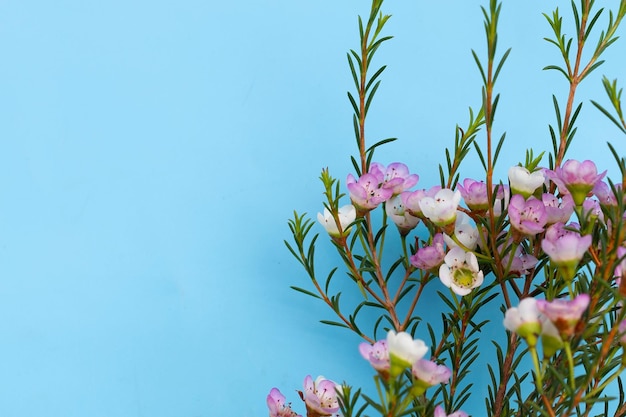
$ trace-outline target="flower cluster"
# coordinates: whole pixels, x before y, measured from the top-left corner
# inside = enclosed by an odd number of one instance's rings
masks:
[[[616,40],[615,29],[626,16],[626,0],[621,0],[619,10],[610,12],[608,27],[602,31],[595,51],[582,51],[603,10],[591,13],[593,2],[572,3],[575,35],[562,34],[560,12],[545,15],[555,35],[547,40],[558,48],[564,63],[545,68],[560,70],[571,84],[564,108],[553,95],[558,129],[551,127],[552,151],[542,167],[543,151],[537,158],[529,148],[523,162],[508,168],[506,179],[493,177],[505,137],[493,144],[493,122],[498,98],[493,87],[508,52],[498,62],[496,50],[500,4],[495,0],[483,9],[488,52],[485,62],[473,54],[483,78],[481,111],[472,112],[466,130],[457,126],[453,149],[446,149],[437,184],[417,185],[421,178],[400,161],[385,165],[374,161],[374,151],[393,138],[368,146],[365,142],[365,117],[384,66],[368,79],[368,69],[375,51],[390,37],[377,38],[389,17],[379,11],[384,0],[372,0],[371,16],[359,20],[360,47],[347,55],[358,92],[350,94],[359,153],[351,159],[357,174],[348,174],[344,186],[324,169],[321,177],[325,190],[324,211],[317,215],[339,256],[340,266],[332,267],[323,279],[314,261],[316,237],[307,236],[314,222],[296,213],[289,223],[296,245],[286,244],[310,277],[314,291],[293,287],[326,303],[338,320],[324,322],[348,329],[365,339],[358,351],[372,366],[378,396],[351,392],[345,383],[339,392],[332,381],[307,377],[302,395],[309,416],[333,415],[341,410],[347,417],[363,415],[368,407],[385,416],[467,417],[465,401],[477,393],[467,375],[475,375],[479,355],[487,348],[488,388],[485,411],[474,414],[494,416],[595,415],[609,387],[618,389],[621,399],[626,395],[618,378],[626,368],[626,271],[626,160],[609,144],[621,174],[621,182],[614,182],[592,161],[565,158],[576,130],[575,122],[582,107],[572,108],[577,85],[602,62],[597,57]],[[614,113],[593,103],[626,134],[626,122],[616,81],[602,80]],[[482,179],[463,178],[460,166],[474,147],[486,173]],[[267,398],[271,416],[296,415],[276,390]],[[360,300],[341,296],[353,284],[360,291]],[[431,344],[411,336],[427,327]],[[626,415],[626,404],[614,404],[615,415]],[[441,326],[422,321],[440,316]],[[519,384],[529,375],[535,384]],[[381,328],[393,329],[380,339]],[[569,49],[573,39],[578,39],[577,48]],[[483,128],[486,132],[484,140],[477,137]],[[480,341],[493,339],[495,347]],[[372,334],[363,329],[373,323]],[[585,55],[594,57],[584,64]]]

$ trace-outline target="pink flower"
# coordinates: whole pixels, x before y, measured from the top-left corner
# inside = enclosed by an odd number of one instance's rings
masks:
[[[541,324],[539,316],[539,311],[537,305],[537,300],[533,298],[523,298],[520,302],[518,307],[511,307],[506,311],[503,323],[504,327],[510,331],[515,332],[525,339],[530,346],[536,346],[537,338],[541,331]]]
[[[575,275],[577,266],[592,243],[592,236],[588,235],[582,236],[577,232],[572,231],[565,229],[563,223],[555,223],[546,230],[545,238],[541,242],[542,250],[549,256],[551,261],[558,266],[565,280],[571,281]]]
[[[327,416],[337,412],[340,409],[336,392],[337,385],[332,381],[320,376],[314,381],[309,374],[304,381],[304,389],[303,398],[305,402],[307,410],[307,416]]]
[[[516,194],[511,197],[508,210],[511,226],[522,234],[527,235],[535,235],[543,231],[547,221],[548,216],[545,208],[542,202],[531,196],[527,201],[521,194]]]
[[[415,254],[410,257],[411,264],[417,268],[424,270],[431,270],[439,267],[443,263],[445,255],[444,244],[444,239],[442,233],[437,233],[433,238],[431,246],[423,246],[417,250]]]
[[[520,166],[512,166],[508,172],[508,176],[510,183],[510,189],[513,194],[520,194],[525,198],[530,197],[545,181],[544,173],[540,170],[535,171],[531,173],[527,168]]]
[[[573,300],[556,299],[550,302],[546,300],[537,300],[537,307],[541,313],[551,321],[559,331],[562,338],[565,339],[573,335],[576,325],[587,308],[590,301],[589,294],[580,294]]]
[[[359,352],[365,359],[369,361],[373,368],[377,370],[380,373],[386,373],[390,367],[389,350],[387,345],[387,341],[383,339],[377,342],[372,345],[368,343],[364,342],[359,345]]]
[[[272,417],[302,417],[297,414],[291,409],[291,405],[285,403],[286,398],[277,388],[273,388],[267,397],[267,403],[269,410],[269,416]]]
[[[391,164],[384,170],[380,164],[376,164],[380,170],[384,172],[384,178],[382,182],[383,188],[392,189],[393,195],[397,195],[414,186],[418,183],[419,177],[417,174],[410,174],[407,166],[402,163],[396,162]]]
[[[562,193],[566,190],[571,194],[576,206],[580,206],[599,180],[600,181],[605,175],[606,171],[600,174],[597,173],[597,167],[593,161],[587,160],[581,162],[569,159],[561,167],[557,167],[554,171],[546,171],[548,176],[556,183]]]
[[[615,206],[617,205],[617,200],[615,195],[609,185],[603,181],[598,181],[595,185],[592,191],[602,205]],[[621,190],[621,184],[618,183],[614,185],[617,190]]]
[[[589,199],[585,199],[582,204],[582,217],[586,219],[593,224],[597,220],[604,224],[604,215],[601,208],[600,204],[597,200]]]
[[[456,219],[457,209],[461,199],[461,195],[459,191],[453,191],[449,189],[441,189],[432,197],[425,196],[418,202],[424,216],[438,226],[445,226],[454,223],[455,219]]]
[[[487,191],[486,184],[482,181],[478,181],[467,178],[464,179],[462,184],[458,184],[457,187],[465,203],[469,209],[475,212],[485,212],[489,207],[489,202],[487,196]]]
[[[405,208],[401,194],[393,197],[388,201],[386,202],[385,209],[388,216],[394,223],[402,236],[406,236],[410,231],[416,227],[419,222],[419,218],[411,215]]]
[[[434,412],[434,417],[468,417],[468,414],[462,411],[457,411],[451,414],[447,415],[445,411],[441,406],[436,406]]]
[[[351,201],[356,208],[359,215],[362,215],[377,207],[378,205],[387,200],[392,196],[394,190],[387,188],[381,188],[381,180],[376,175],[369,173],[365,173],[357,181],[350,173],[346,181],[349,192]]]
[[[505,243],[499,245],[498,249],[502,257],[501,264],[509,270],[506,271],[517,276],[528,274],[530,270],[536,266],[538,259],[532,255],[525,253],[523,247],[520,245],[516,245],[515,250],[510,249],[504,254],[505,248],[513,244],[512,238]]]
[[[569,220],[574,210],[574,203],[570,194],[567,194],[562,197],[561,201],[555,196],[545,192],[542,196],[542,201],[548,215],[547,220],[547,225],[553,224],[558,222],[565,223]]]
[[[440,266],[439,273],[440,280],[446,287],[451,288],[457,295],[464,296],[468,294],[475,288],[481,285],[484,279],[483,273],[479,268],[476,256],[471,252],[466,252],[462,249],[458,247],[453,247],[444,258],[445,263]]]
[[[412,374],[414,377],[412,393],[417,396],[421,395],[430,387],[440,384],[447,384],[451,376],[451,370],[443,365],[439,365],[431,360],[420,359],[413,364],[412,369]]]

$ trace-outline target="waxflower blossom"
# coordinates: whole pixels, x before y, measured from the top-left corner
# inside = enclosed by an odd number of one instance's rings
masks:
[[[416,253],[409,258],[411,264],[417,268],[424,270],[429,270],[438,269],[443,262],[445,255],[443,234],[437,233],[433,238],[430,246],[423,246],[417,249]]]
[[[346,182],[352,204],[356,207],[358,215],[362,215],[370,211],[391,197],[393,193],[392,189],[381,187],[382,178],[378,175],[370,173],[365,173],[357,180],[349,173]]]
[[[423,189],[414,191],[401,194],[405,208],[410,214],[416,217],[424,218],[420,205],[420,201],[425,197],[433,197],[441,190],[441,186],[434,186],[427,190]]]
[[[560,201],[556,196],[545,192],[542,196],[542,201],[548,216],[545,224],[549,225],[560,222],[561,223],[566,223],[570,218],[574,211],[574,203],[570,194],[564,194]]]
[[[592,192],[598,199],[601,205],[613,206],[617,206],[617,199],[613,190],[608,184],[603,181],[598,181],[593,188]],[[616,183],[618,184],[614,184],[615,189],[619,191],[623,188],[621,183]]]
[[[509,219],[512,227],[523,235],[535,235],[543,231],[547,221],[548,216],[545,207],[541,201],[531,196],[527,201],[521,194],[512,195],[508,208]]]
[[[530,347],[536,346],[537,338],[541,331],[540,313],[537,307],[537,300],[533,298],[525,298],[520,301],[518,307],[512,307],[507,310],[503,322],[504,327],[510,331],[516,333],[526,340]]]
[[[594,162],[590,160],[586,160],[582,162],[570,159],[564,163],[561,167],[557,167],[554,171],[547,170],[546,173],[552,181],[556,183],[562,193],[566,191],[571,194],[576,206],[580,206],[588,195],[593,189],[596,184],[605,176],[606,171],[600,174],[597,173],[597,168]]]
[[[510,184],[510,189],[513,194],[520,194],[526,199],[532,195],[545,181],[544,173],[540,170],[535,171],[531,173],[527,168],[520,166],[512,166],[508,172],[508,176]]]
[[[406,236],[410,231],[416,227],[419,222],[419,218],[411,215],[405,208],[401,195],[397,195],[386,202],[385,209],[388,216],[394,223],[402,236]]]
[[[479,234],[477,228],[470,223],[471,218],[466,214],[458,211],[455,223],[454,236],[461,245],[462,248],[466,250],[474,250],[478,244]],[[444,235],[444,239],[449,248],[459,246],[453,238],[447,235]]]
[[[582,204],[582,217],[588,221],[591,226],[598,220],[602,223],[604,223],[604,215],[601,208],[600,204],[597,200],[589,199],[585,199]]]
[[[440,406],[436,406],[434,412],[434,417],[468,417],[468,414],[462,411],[457,411],[451,414],[446,414],[445,410]]]
[[[556,352],[562,348],[564,344],[561,338],[559,330],[555,326],[549,319],[542,315],[540,316],[541,322],[541,340],[543,355],[546,360],[553,356]]]
[[[385,168],[380,164],[374,163],[372,165],[376,164],[377,169],[383,172],[383,176],[382,187],[386,189],[391,189],[394,196],[398,195],[414,186],[419,182],[419,175],[409,173],[409,168],[403,163],[396,162],[389,165]]]
[[[468,178],[463,180],[462,184],[458,184],[457,187],[467,207],[474,212],[483,213],[489,208],[489,200],[488,200],[486,184],[482,181],[478,181]]]
[[[424,216],[426,217],[436,225],[441,227],[453,224],[456,219],[457,209],[461,199],[461,195],[459,191],[453,191],[449,189],[441,189],[436,193],[434,197],[424,197],[418,202]]]
[[[348,227],[356,218],[356,208],[352,205],[347,205],[338,209],[338,215],[341,228],[341,233],[331,212],[326,208],[324,208],[324,213],[318,213],[317,216],[318,222],[322,224],[330,236],[335,237],[339,237],[348,235],[350,231]]]
[[[567,230],[562,223],[555,223],[546,230],[545,238],[541,242],[541,246],[544,252],[549,256],[551,261],[556,264],[563,277],[566,281],[570,281],[574,278],[578,264],[592,243],[592,235],[581,236],[578,232]]]
[[[507,272],[516,276],[521,276],[527,274],[537,265],[538,259],[531,254],[526,253],[521,245],[515,245],[514,250],[508,247],[514,244],[513,239],[509,239],[497,247],[502,256],[501,263]]]
[[[458,247],[453,247],[446,255],[444,259],[445,263],[440,266],[439,272],[439,276],[442,283],[460,296],[464,296],[468,294],[475,288],[481,285],[484,279],[483,273],[479,268],[476,256],[471,252],[466,252],[462,249]]]
[[[374,345],[364,342],[359,345],[359,351],[363,358],[369,361],[373,368],[381,374],[387,374],[390,367],[389,350],[387,345],[387,341],[383,339],[372,344]]]
[[[336,413],[340,408],[336,391],[337,385],[333,381],[326,379],[322,376],[318,376],[315,382],[309,374],[304,381],[304,393],[300,392],[301,396],[305,402],[307,410],[307,416],[327,416]]]
[[[269,410],[269,417],[302,417],[299,415],[291,409],[291,405],[285,403],[286,398],[277,388],[273,388],[267,397],[267,403]]]
[[[448,383],[451,376],[451,370],[443,365],[439,365],[432,361],[424,359],[420,359],[413,364],[412,369],[412,374],[414,378],[412,392],[416,396],[422,395],[427,389],[435,385]]]
[[[587,309],[590,299],[589,294],[580,294],[572,300],[556,299],[552,301],[542,300],[537,300],[537,307],[541,313],[549,319],[559,331],[560,336],[565,340],[573,335],[576,325],[581,318],[583,313]]]
[[[390,372],[392,376],[398,376],[407,368],[411,367],[414,363],[425,355],[428,350],[423,340],[415,339],[408,333],[404,332],[397,332],[390,330],[387,336],[387,344],[389,352],[390,362]]]

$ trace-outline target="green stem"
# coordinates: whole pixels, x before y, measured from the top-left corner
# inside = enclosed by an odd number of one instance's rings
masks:
[[[537,390],[539,394],[543,394],[543,379],[542,370],[540,366],[536,346],[530,346],[529,349],[532,358],[535,371],[535,383]]]
[[[568,343],[565,343],[564,346],[568,363],[569,371],[570,387],[571,385],[572,390],[575,390],[575,383],[574,364],[573,357],[570,344],[568,340]]]

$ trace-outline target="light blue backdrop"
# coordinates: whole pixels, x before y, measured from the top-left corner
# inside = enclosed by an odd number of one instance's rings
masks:
[[[163,1],[3,0],[0,11],[0,416],[126,417],[266,416],[265,395],[276,385],[294,402],[305,374],[320,375],[357,384],[368,381],[371,372],[356,353],[357,338],[317,322],[333,316],[322,305],[289,289],[290,285],[308,286],[305,277],[282,243],[288,236],[286,221],[294,209],[314,215],[321,207],[320,168],[327,166],[342,181],[350,169],[349,156],[354,150],[350,108],[345,92],[352,86],[344,53],[357,45],[356,15],[368,13],[369,2],[352,0]],[[480,107],[479,77],[469,50],[484,52],[480,2],[458,0],[445,2],[388,1],[385,11],[394,15],[386,31],[396,37],[377,56],[378,64],[390,64],[370,116],[370,138],[400,137],[377,155],[383,164],[401,159],[420,175],[423,188],[435,182],[444,146],[451,146],[455,123],[466,124],[468,106]],[[508,2],[503,7],[500,46],[514,48],[499,85],[502,96],[495,130],[509,134],[499,173],[522,158],[525,147],[548,148],[547,124],[553,121],[551,93],[564,97],[567,86],[558,74],[541,71],[542,66],[556,62],[557,53],[541,38],[551,34],[541,14],[556,4],[567,10],[568,1]],[[610,139],[624,155],[626,139],[588,104],[589,97],[604,100],[598,78],[604,73],[626,82],[626,45],[622,40],[607,53],[609,63],[590,78],[578,97],[586,102],[578,140],[569,155],[611,163],[603,144]],[[335,261],[330,245],[319,249],[323,269]],[[481,415],[483,400],[479,394],[473,400],[475,415]],[[476,163],[465,171],[469,177],[481,174]]]

